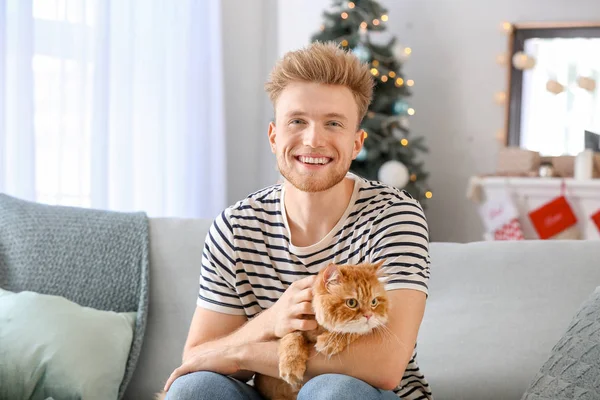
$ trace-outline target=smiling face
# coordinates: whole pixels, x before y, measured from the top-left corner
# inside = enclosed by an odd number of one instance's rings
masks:
[[[291,82],[280,94],[275,107],[276,123],[269,126],[269,139],[272,150],[276,155],[279,170],[285,179],[301,191],[316,192],[328,190],[343,180],[349,170],[351,162],[361,150],[365,133],[359,129],[359,112],[353,92],[345,86],[305,82]]]

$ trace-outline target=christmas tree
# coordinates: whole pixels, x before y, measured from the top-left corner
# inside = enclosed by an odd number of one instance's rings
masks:
[[[410,87],[414,85],[413,81],[405,78],[402,72],[402,64],[411,53],[411,49],[398,45],[395,37],[385,40],[386,23],[388,19],[387,10],[374,0],[362,0],[346,1],[334,0],[332,9],[323,13],[325,20],[319,31],[310,40],[314,42],[335,42],[340,46],[351,51],[364,63],[368,63],[375,80],[373,100],[361,126],[367,134],[362,151],[352,163],[351,171],[362,177],[383,182],[405,190],[425,206],[425,199],[431,198],[432,194],[427,185],[428,174],[424,169],[423,162],[417,160],[417,156],[428,151],[423,137],[410,136],[409,126],[410,118],[415,112],[406,99],[411,95]]]

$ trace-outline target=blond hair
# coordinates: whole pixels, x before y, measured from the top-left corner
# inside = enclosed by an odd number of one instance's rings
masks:
[[[266,91],[274,106],[280,94],[290,82],[310,82],[345,86],[351,90],[354,95],[359,111],[359,121],[363,119],[367,112],[370,103],[372,99],[374,82],[367,64],[363,64],[355,55],[342,49],[332,42],[315,42],[304,48],[286,53],[273,69],[265,86]]]

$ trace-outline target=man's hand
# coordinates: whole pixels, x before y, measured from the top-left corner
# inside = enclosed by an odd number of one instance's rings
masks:
[[[265,318],[270,334],[277,338],[281,338],[287,334],[294,331],[309,331],[317,328],[317,323],[314,319],[314,313],[311,302],[313,296],[311,288],[316,277],[317,276],[313,275],[299,280],[292,283],[276,303],[263,313],[263,318]],[[309,319],[302,318],[306,316],[312,317]]]
[[[164,390],[168,391],[172,383],[181,376],[191,373],[201,371],[210,371],[225,375],[230,375],[240,371],[239,363],[236,351],[232,346],[219,349],[211,349],[205,350],[200,348],[192,353],[181,366],[174,370],[165,384]]]

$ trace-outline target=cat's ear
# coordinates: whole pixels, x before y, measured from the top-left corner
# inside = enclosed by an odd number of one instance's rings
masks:
[[[391,278],[382,267],[383,267],[384,262],[385,261],[381,260],[376,263],[370,265],[374,274],[380,282],[384,283]]]
[[[323,281],[326,287],[332,284],[339,284],[340,274],[339,270],[335,264],[332,263],[327,266],[323,272]]]
[[[373,272],[374,273],[378,275],[382,274],[383,271],[382,271],[381,267],[383,266],[384,262],[385,261],[381,260],[376,263],[370,265]]]

